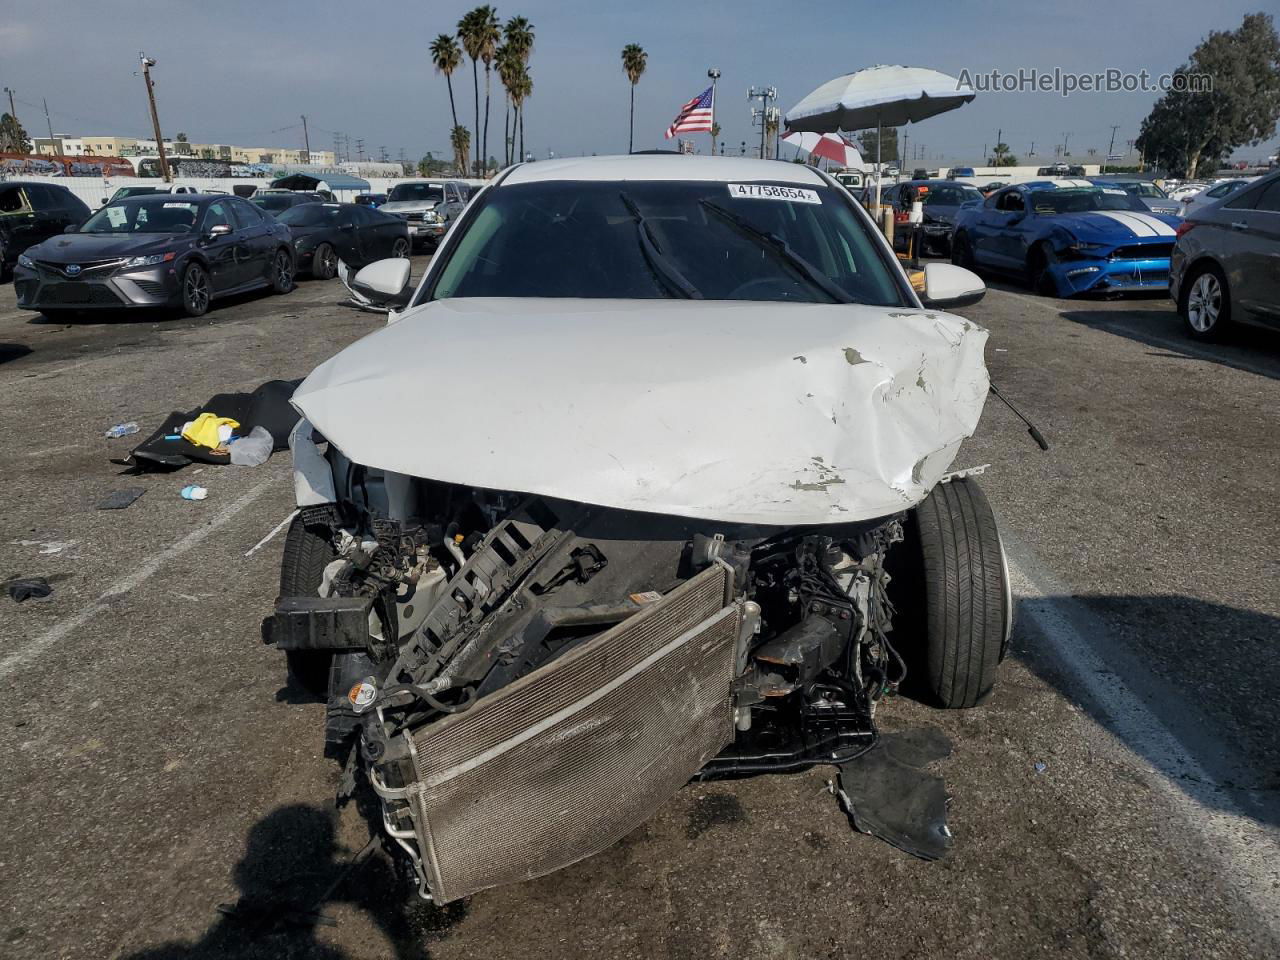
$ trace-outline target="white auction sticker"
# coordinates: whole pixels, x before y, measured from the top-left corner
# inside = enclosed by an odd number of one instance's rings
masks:
[[[1106,194],[1123,196],[1127,195],[1125,190],[1116,188],[1103,188],[1102,193]]]
[[[730,196],[736,198],[778,200],[817,204],[822,204],[820,196],[815,190],[759,183],[739,184],[731,183],[727,185]]]

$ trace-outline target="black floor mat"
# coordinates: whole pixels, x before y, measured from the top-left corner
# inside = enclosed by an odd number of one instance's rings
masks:
[[[273,450],[287,448],[289,434],[300,416],[289,402],[299,381],[273,380],[263,384],[251,393],[218,394],[194,410],[171,413],[154,433],[135,447],[123,462],[142,471],[172,471],[196,462],[224,465],[230,462],[230,455],[215,453],[212,449],[192,444],[181,438],[168,440],[164,437],[180,434],[183,425],[205,411],[238,420],[237,434],[246,437],[255,426],[264,426],[273,436]]]
[[[876,836],[908,853],[926,860],[938,860],[949,852],[952,840],[946,821],[947,795],[943,779],[923,769],[930,763],[951,756],[951,743],[939,729],[930,727],[882,735],[873,748],[853,761],[839,765],[840,801],[858,831]]]

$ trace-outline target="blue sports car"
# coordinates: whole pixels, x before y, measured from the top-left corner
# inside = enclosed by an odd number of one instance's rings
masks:
[[[1171,253],[1180,217],[1151,213],[1139,198],[1118,187],[1096,185],[1086,180],[1058,179],[1015,184],[962,207],[956,217],[952,235],[952,261],[958,265],[1016,273],[1028,279],[1039,293],[1052,296],[1069,296],[1089,292],[1159,291],[1167,288]]]

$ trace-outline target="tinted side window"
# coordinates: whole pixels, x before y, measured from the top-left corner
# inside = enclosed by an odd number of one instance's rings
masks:
[[[225,225],[235,227],[228,210],[229,204],[223,200],[210,204],[206,211],[202,227],[202,232],[207,233],[214,225]]]
[[[264,218],[260,211],[252,205],[240,200],[227,201],[232,208],[240,228],[245,229],[257,226],[263,222]]]
[[[1257,195],[1256,210],[1276,213],[1280,213],[1280,178],[1276,178]]]
[[[22,188],[15,186],[7,190],[0,189],[0,214],[15,214],[27,212],[29,208]]]

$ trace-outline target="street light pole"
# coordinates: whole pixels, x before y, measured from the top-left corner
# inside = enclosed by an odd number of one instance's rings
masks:
[[[304,132],[304,146],[305,158],[304,162],[309,164],[311,161],[311,153],[309,145],[309,139],[307,123],[307,119],[305,115],[301,115],[301,119]]]
[[[1105,175],[1107,162],[1114,149],[1115,135],[1119,125],[1112,125],[1111,130],[1112,130],[1110,142],[1107,153],[1107,156],[1103,160],[1100,173]]]
[[[153,89],[154,85],[150,75],[150,68],[156,64],[155,60],[140,53],[140,60],[142,65],[144,79],[147,90],[154,134],[156,142],[162,179],[166,182],[172,182],[157,112]]]

